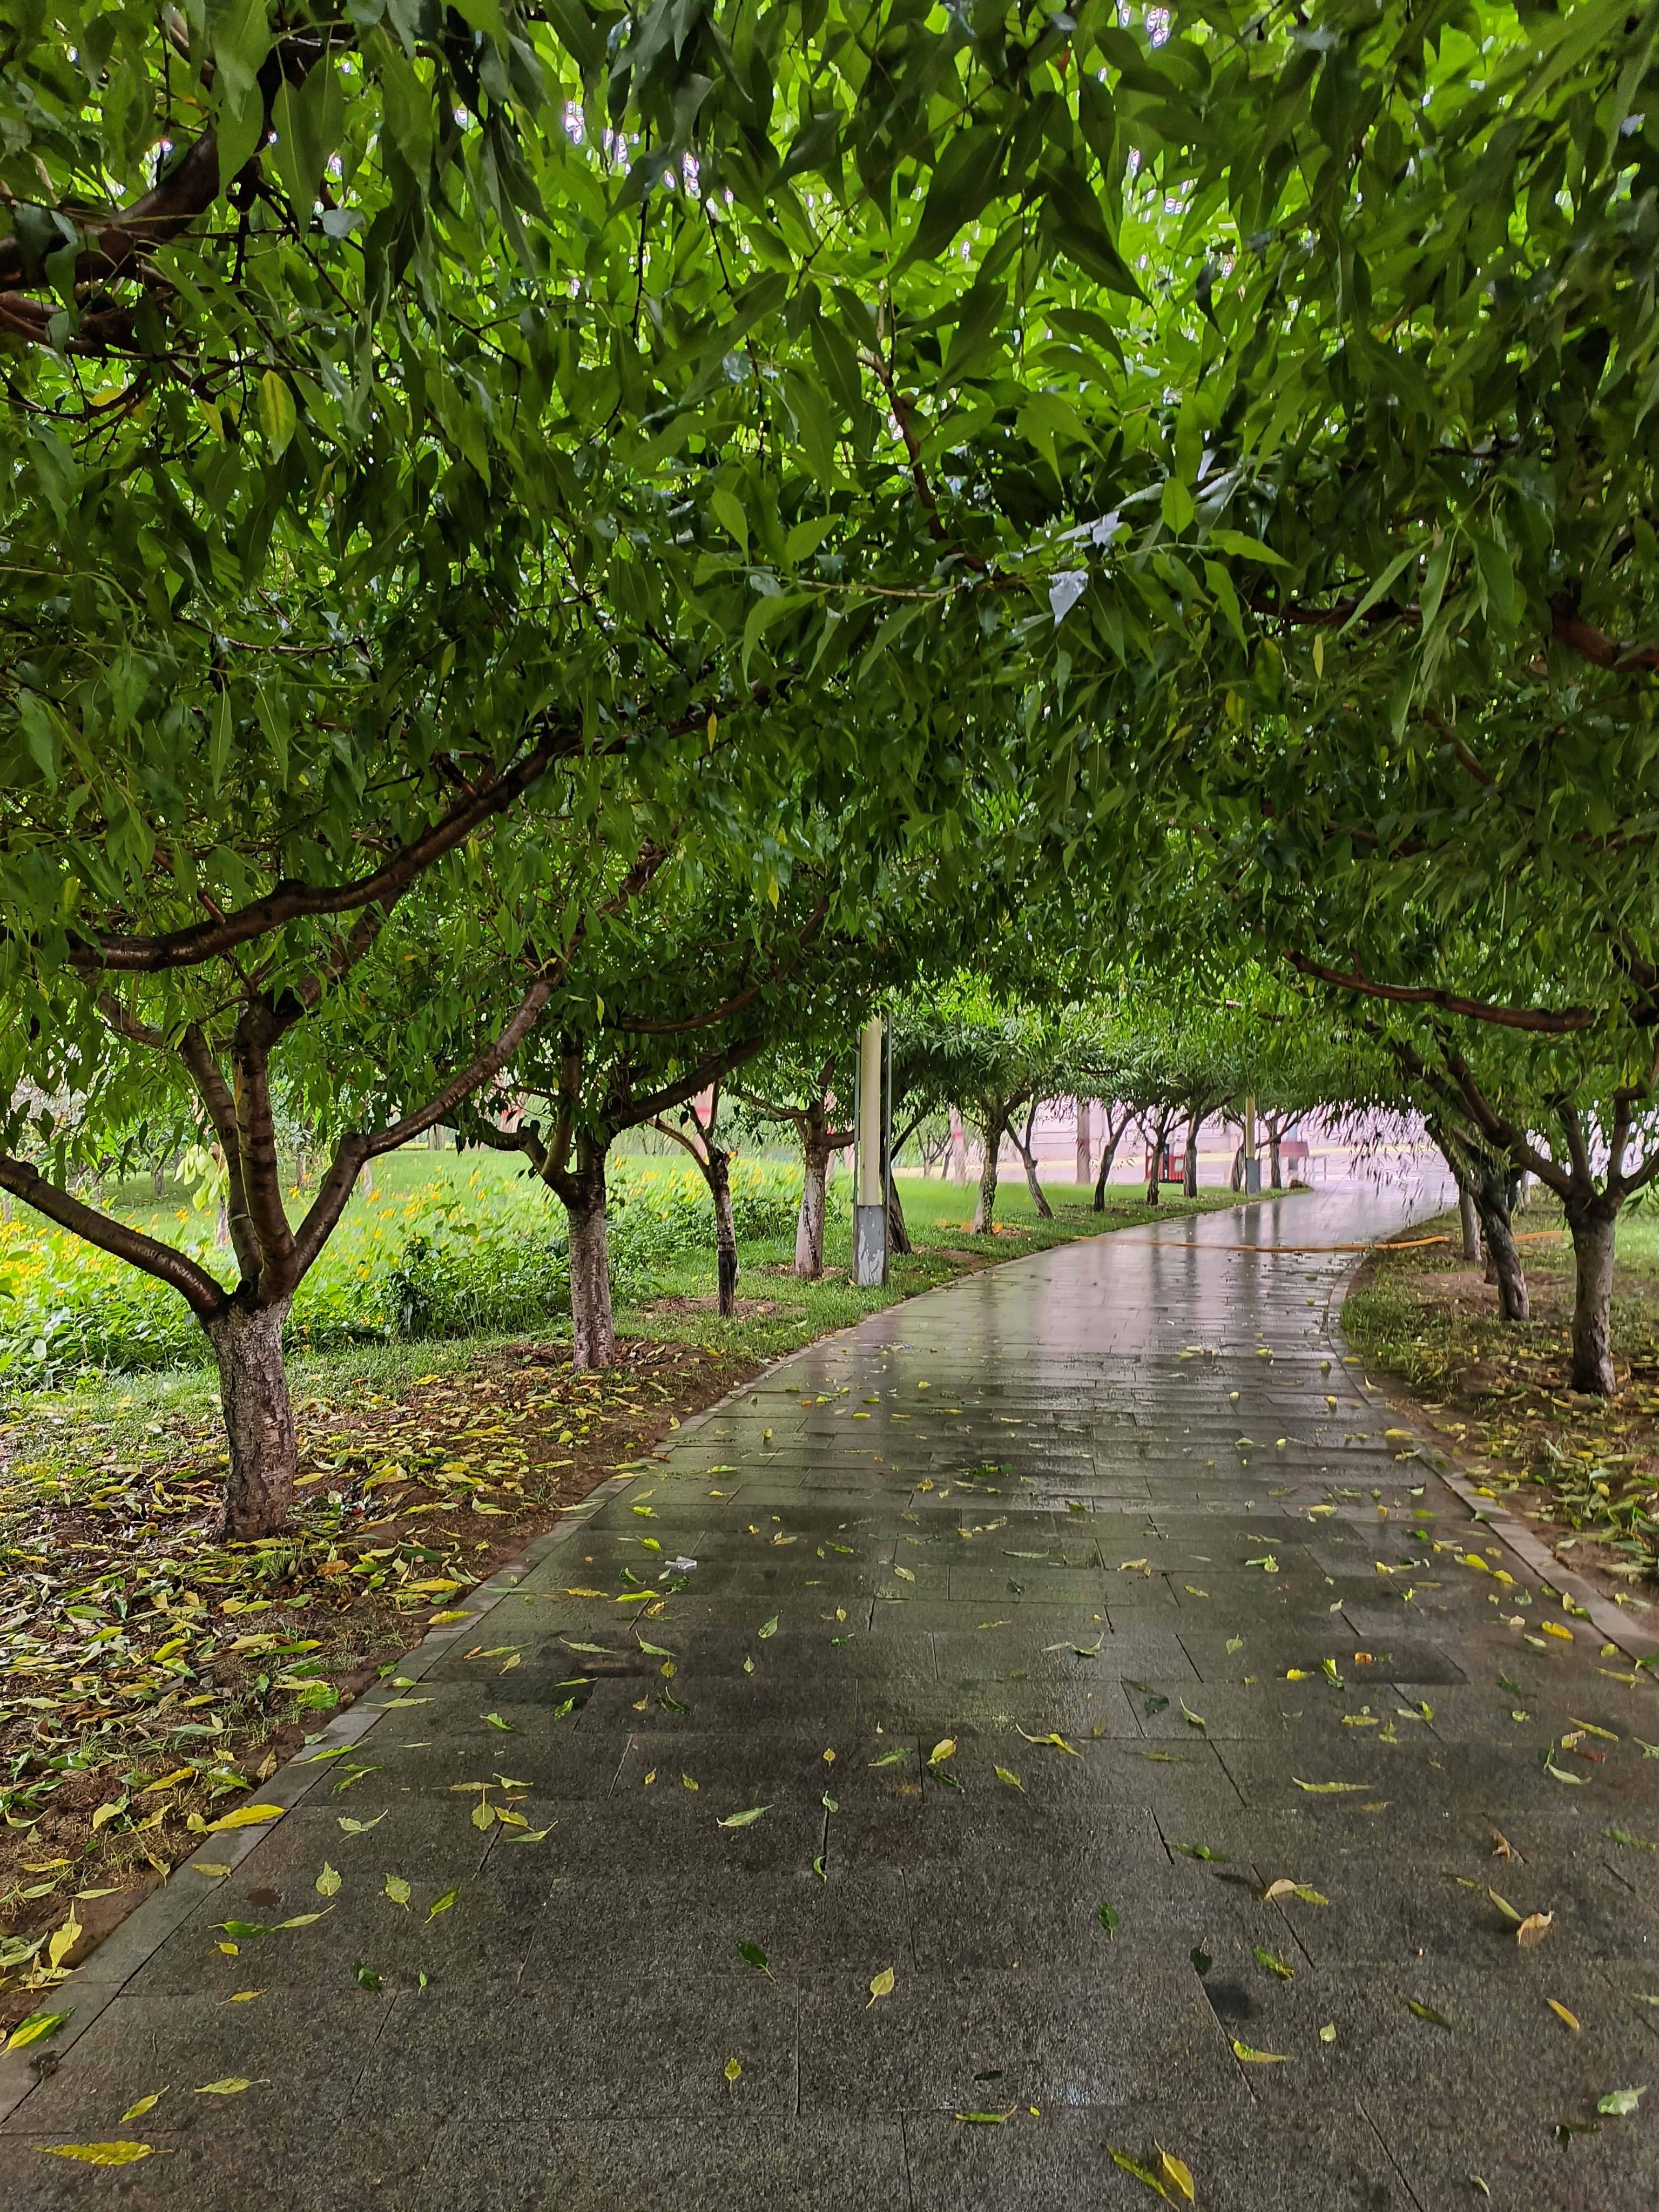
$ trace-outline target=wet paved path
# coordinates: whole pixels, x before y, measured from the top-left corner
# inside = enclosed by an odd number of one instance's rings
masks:
[[[289,1770],[262,1796],[291,1808],[275,1827],[204,1846],[223,1879],[186,1869],[108,1942],[65,1995],[79,2007],[56,2068],[19,2101],[0,2138],[0,2192],[12,2209],[102,2200],[221,2212],[391,2203],[416,2212],[901,2207],[1061,2212],[1157,2201],[1112,2155],[1178,2154],[1211,2212],[1652,2206],[1659,2154],[1647,2107],[1556,2144],[1607,2093],[1659,2079],[1659,1854],[1602,1835],[1659,1838],[1655,1691],[1581,1621],[1571,1641],[1534,1631],[1561,1616],[1502,1553],[1360,1389],[1327,1333],[1350,1255],[1240,1252],[1240,1241],[1334,1243],[1397,1227],[1401,1210],[1342,1194],[1305,1197],[1048,1252],[902,1306],[793,1359],[557,1537],[487,1615],[423,1646],[395,1711],[342,1717],[362,1756]],[[118,2138],[167,2152],[113,2174],[40,2156],[34,2145]],[[325,1863],[343,1877],[327,1917],[221,1951],[214,1923],[316,1912]],[[1554,1920],[1538,1948],[1522,1950],[1486,1887]],[[1601,1763],[1539,1753],[1579,1722]],[[141,2122],[118,2124],[134,2100],[166,2088]],[[1513,1585],[1459,1562],[1472,1547]]]

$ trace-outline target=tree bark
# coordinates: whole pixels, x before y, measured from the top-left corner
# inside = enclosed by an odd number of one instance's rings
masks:
[[[167,1162],[164,1158],[156,1160],[153,1165],[152,1175],[154,1196],[158,1202],[163,1200],[165,1194]]]
[[[1609,1206],[1606,1194],[1582,1211],[1568,1210],[1576,1260],[1576,1297],[1571,1328],[1571,1389],[1605,1398],[1616,1395],[1617,1384],[1611,1346],[1611,1299],[1618,1203]]]
[[[1203,1118],[1201,1115],[1189,1115],[1187,1122],[1182,1184],[1183,1196],[1194,1199],[1198,1195],[1197,1147],[1198,1132]]]
[[[1467,1265],[1482,1264],[1484,1255],[1479,1220],[1473,1195],[1467,1183],[1460,1179],[1458,1186],[1459,1211],[1463,1257]]]
[[[1097,1212],[1103,1212],[1105,1192],[1109,1174],[1124,1127],[1127,1125],[1127,1117],[1113,1129],[1109,1114],[1106,1118],[1100,1167],[1094,1185],[1091,1210]]]
[[[1166,1111],[1159,1118],[1151,1153],[1151,1161],[1145,1194],[1145,1203],[1150,1206],[1157,1206],[1160,1202],[1160,1182],[1170,1114]]]
[[[241,1541],[274,1534],[287,1526],[294,1503],[296,1466],[295,1431],[283,1358],[282,1334],[291,1301],[284,1297],[251,1310],[233,1300],[201,1320],[217,1359],[230,1463],[226,1482],[223,1532],[228,1539]]]
[[[1491,1267],[1498,1291],[1500,1315],[1506,1321],[1517,1323],[1529,1319],[1529,1300],[1522,1267],[1512,1233],[1509,1181],[1503,1167],[1494,1163],[1483,1166],[1472,1181],[1471,1188]]]
[[[1283,1188],[1280,1149],[1282,1138],[1280,1127],[1276,1121],[1269,1121],[1267,1127],[1270,1163],[1270,1187],[1275,1190]]]
[[[823,1274],[828,1172],[832,1154],[827,1135],[807,1134],[803,1146],[803,1190],[798,1214],[794,1266],[797,1275],[805,1279],[817,1279]]]
[[[909,1255],[915,1249],[908,1233],[896,1181],[890,1183],[888,1210],[888,1232],[890,1253]]]
[[[558,1192],[568,1216],[568,1272],[572,1311],[572,1370],[605,1369],[616,1364],[616,1340],[608,1261],[608,1210],[604,1154],[592,1146],[592,1158],[583,1159],[576,1175],[564,1178],[568,1188]]]
[[[994,1235],[994,1213],[999,1169],[998,1157],[1005,1126],[1001,1116],[988,1114],[983,1125],[984,1152],[975,1210],[969,1233],[988,1237]]]
[[[950,1109],[950,1134],[949,1139],[950,1180],[957,1186],[964,1186],[968,1181],[965,1139],[961,1116],[957,1109],[953,1108]]]
[[[738,1265],[729,1179],[730,1153],[710,1142],[704,1170],[714,1210],[718,1311],[728,1319],[734,1314]]]
[[[1011,1128],[1011,1134],[1022,1159],[1027,1188],[1039,1218],[1047,1220],[1054,1219],[1053,1212],[1040,1184],[1032,1144],[1032,1138],[1038,1103],[1034,1101],[1028,1114],[1024,1138]]]

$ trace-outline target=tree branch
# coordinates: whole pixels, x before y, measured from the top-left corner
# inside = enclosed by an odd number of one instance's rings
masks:
[[[187,1255],[79,1200],[45,1180],[31,1164],[9,1156],[0,1155],[0,1187],[64,1229],[179,1291],[199,1320],[204,1320],[226,1305],[227,1294],[222,1285]]]
[[[1592,1029],[1601,1017],[1600,1010],[1582,1005],[1559,1009],[1500,1006],[1435,988],[1391,985],[1371,981],[1356,964],[1351,971],[1340,970],[1292,951],[1282,956],[1299,972],[1340,988],[1395,1003],[1436,1006],[1441,1011],[1514,1029],[1549,1035],[1577,1034]]]
[[[454,1075],[421,1108],[373,1133],[353,1133],[341,1139],[328,1172],[295,1238],[295,1284],[301,1280],[338,1221],[360,1170],[368,1160],[384,1155],[447,1118],[453,1109],[506,1066],[556,988],[556,977],[539,978],[525,992],[509,1020],[485,1049]]]

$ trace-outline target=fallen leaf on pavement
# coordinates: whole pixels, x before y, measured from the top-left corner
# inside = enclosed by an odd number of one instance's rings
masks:
[[[78,2144],[39,2145],[33,2147],[46,2154],[67,2158],[88,2164],[112,2166],[131,2163],[155,2154],[149,2144],[115,2141]]]

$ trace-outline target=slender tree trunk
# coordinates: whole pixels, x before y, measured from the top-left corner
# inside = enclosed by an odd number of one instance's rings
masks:
[[[1245,1161],[1243,1143],[1242,1139],[1236,1149],[1230,1176],[1230,1189],[1236,1194],[1243,1188]]]
[[[1466,1264],[1481,1264],[1484,1255],[1479,1219],[1473,1195],[1467,1183],[1460,1179],[1458,1185],[1458,1195],[1462,1252]]]
[[[232,1540],[244,1541],[279,1533],[289,1522],[294,1503],[296,1466],[295,1432],[283,1356],[282,1333],[291,1301],[286,1297],[251,1311],[232,1301],[202,1322],[216,1356],[230,1462],[226,1481],[224,1534]]]
[[[1160,1204],[1160,1185],[1170,1116],[1166,1111],[1159,1119],[1152,1147],[1150,1167],[1146,1189],[1145,1201],[1150,1207]]]
[[[572,1313],[572,1366],[574,1370],[606,1369],[616,1364],[616,1342],[608,1262],[608,1208],[602,1162],[597,1171],[580,1178],[587,1188],[574,1203],[567,1197],[568,1270]]]
[[[1280,1151],[1282,1134],[1279,1122],[1271,1120],[1268,1124],[1268,1137],[1270,1164],[1270,1187],[1274,1189],[1282,1189],[1283,1186]]]
[[[1512,1233],[1508,1179],[1501,1166],[1484,1166],[1473,1179],[1471,1187],[1491,1268],[1498,1290],[1500,1314],[1506,1322],[1519,1322],[1529,1319],[1529,1301],[1523,1270]]]
[[[998,1181],[1000,1148],[1005,1126],[1002,1117],[988,1115],[984,1124],[984,1152],[975,1210],[969,1233],[989,1237],[994,1234],[994,1212]]]
[[[222,1197],[219,1202],[216,1225],[215,1242],[216,1246],[226,1247],[232,1243],[228,1197]]]
[[[1052,1210],[1041,1188],[1032,1143],[1037,1104],[1034,1102],[1027,1119],[1024,1138],[1011,1131],[1022,1159],[1027,1188],[1039,1218],[1047,1220],[1054,1219]]]
[[[1120,1124],[1116,1130],[1112,1129],[1109,1115],[1103,1133],[1104,1140],[1100,1165],[1094,1186],[1091,1211],[1103,1213],[1105,1192],[1109,1174],[1126,1122]]]
[[[826,1138],[808,1133],[804,1144],[803,1189],[798,1216],[794,1264],[796,1274],[805,1279],[817,1279],[823,1273],[827,1183],[830,1150]]]
[[[154,1196],[159,1203],[165,1196],[167,1163],[165,1159],[157,1159],[154,1164],[152,1171]]]
[[[958,1186],[964,1186],[968,1181],[965,1139],[961,1115],[957,1108],[950,1109],[950,1132],[949,1141],[950,1179]]]
[[[1197,1146],[1198,1133],[1202,1119],[1201,1115],[1189,1115],[1187,1122],[1182,1184],[1183,1196],[1194,1199],[1198,1194],[1198,1163]]]
[[[729,1156],[723,1149],[710,1144],[705,1173],[714,1206],[718,1311],[726,1318],[734,1314],[738,1265],[729,1179]]]
[[[1568,1212],[1576,1260],[1576,1297],[1571,1328],[1571,1389],[1605,1398],[1616,1395],[1617,1384],[1611,1346],[1611,1300],[1618,1206],[1610,1206],[1604,1194],[1583,1212]]]
[[[896,1179],[890,1182],[888,1207],[888,1230],[890,1253],[909,1255],[914,1250],[904,1215],[897,1184]]]

